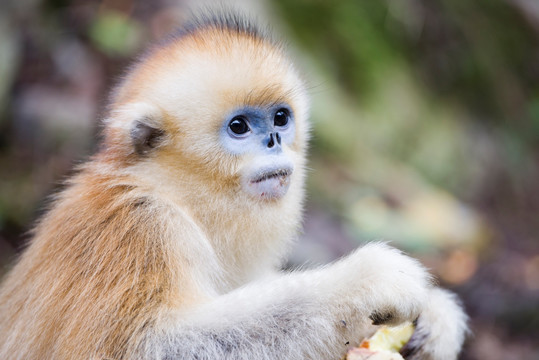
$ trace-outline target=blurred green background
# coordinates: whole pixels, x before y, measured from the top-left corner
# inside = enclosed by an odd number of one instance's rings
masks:
[[[290,51],[311,87],[313,129],[305,229],[288,265],[327,263],[368,240],[385,240],[421,259],[436,274],[441,284],[459,293],[469,313],[474,334],[468,342],[461,359],[539,359],[539,0],[310,0],[238,1],[233,2],[267,23],[289,44]],[[201,1],[143,0],[68,1],[64,0],[6,0],[0,6],[0,273],[7,271],[28,238],[26,234],[46,204],[46,196],[57,190],[76,164],[85,161],[95,148],[108,91],[135,55],[189,18],[188,8]]]

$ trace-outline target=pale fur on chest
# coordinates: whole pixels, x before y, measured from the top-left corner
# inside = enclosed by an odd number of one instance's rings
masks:
[[[303,166],[297,169],[292,183],[291,196],[282,201],[270,203],[263,201],[258,203],[246,198],[239,188],[232,186],[224,191],[223,187],[214,188],[218,183],[205,186],[203,181],[195,175],[177,172],[171,175],[170,171],[151,166],[143,171],[139,167],[126,171],[136,174],[139,187],[157,201],[178,210],[196,226],[204,237],[203,243],[198,243],[196,239],[181,239],[182,245],[189,241],[189,246],[201,248],[196,253],[206,253],[207,258],[213,258],[206,263],[210,267],[218,266],[217,269],[208,268],[204,273],[220,275],[200,280],[212,283],[217,293],[224,293],[258,278],[272,274],[281,266],[291,245],[300,230],[303,201],[303,181],[304,173]],[[158,177],[159,171],[169,171]],[[172,237],[171,242],[177,241]]]

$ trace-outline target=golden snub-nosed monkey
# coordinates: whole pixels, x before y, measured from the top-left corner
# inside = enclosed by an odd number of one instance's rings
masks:
[[[112,95],[101,148],[71,179],[36,226],[29,246],[3,281],[0,291],[0,359],[337,359],[372,330],[372,323],[397,323],[417,320],[417,330],[408,347],[414,359],[455,360],[464,340],[466,318],[452,294],[432,286],[428,274],[419,263],[387,245],[375,244],[364,246],[340,261],[319,269],[286,273],[277,271],[290,242],[300,227],[304,194],[305,160],[309,131],[306,86],[280,47],[243,18],[235,15],[211,16],[201,17],[146,53],[131,69]]]

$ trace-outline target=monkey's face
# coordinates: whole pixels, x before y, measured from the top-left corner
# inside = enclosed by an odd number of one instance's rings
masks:
[[[249,155],[249,161],[241,170],[241,186],[244,191],[255,198],[264,199],[278,199],[285,195],[288,190],[295,163],[285,149],[294,143],[296,130],[294,114],[290,106],[285,103],[279,103],[262,106],[245,106],[233,111],[226,118],[220,131],[220,141],[225,151],[236,156]]]
[[[292,191],[301,193],[304,156],[308,136],[307,113],[308,103],[303,83],[281,50],[270,43],[241,34],[207,30],[159,49],[142,63],[119,91],[118,102],[147,104],[141,107],[146,114],[138,116],[137,129],[130,134],[145,157],[145,150],[165,170],[166,175],[172,182],[188,173],[196,178],[196,185],[204,181],[208,189],[237,196],[239,192],[257,200],[279,200]],[[153,141],[152,134],[157,135],[157,141]],[[152,129],[144,129],[145,122]]]

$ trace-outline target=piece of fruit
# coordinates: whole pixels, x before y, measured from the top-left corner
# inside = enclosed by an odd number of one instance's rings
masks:
[[[363,340],[359,348],[353,348],[349,350],[345,359],[348,360],[362,360],[366,359],[373,360],[403,360],[403,359],[399,352],[402,348],[410,339],[414,331],[414,325],[411,323],[406,323],[392,327],[384,326],[380,327],[370,338]]]
[[[360,347],[376,351],[377,350],[387,350],[395,352],[399,352],[402,347],[409,341],[414,331],[414,327],[412,323],[405,323],[394,327],[383,326],[374,333],[370,338],[365,340],[361,343]]]

